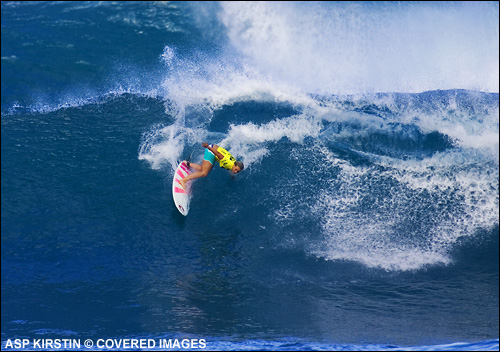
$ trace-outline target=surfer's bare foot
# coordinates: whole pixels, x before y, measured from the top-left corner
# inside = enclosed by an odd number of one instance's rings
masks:
[[[184,190],[186,190],[185,184],[185,180],[184,179],[180,179],[182,180],[179,180],[179,183]]]

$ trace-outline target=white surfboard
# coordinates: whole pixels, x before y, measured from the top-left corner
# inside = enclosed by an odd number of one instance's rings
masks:
[[[190,184],[186,184],[186,189],[185,191],[179,183],[179,180],[184,178],[188,175],[191,174],[191,170],[187,166],[183,160],[178,166],[175,172],[173,180],[172,187],[173,199],[176,207],[182,215],[186,216],[188,214],[191,195],[190,188]]]

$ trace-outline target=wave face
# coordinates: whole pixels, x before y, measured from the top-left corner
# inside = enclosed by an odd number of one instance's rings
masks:
[[[199,146],[203,140],[216,140],[239,156],[247,166],[247,175],[242,177],[254,191],[245,204],[263,205],[264,211],[258,216],[269,219],[264,226],[269,226],[278,234],[293,229],[289,239],[299,239],[308,254],[331,259],[351,260],[388,270],[410,270],[422,268],[429,264],[449,264],[452,260],[449,254],[460,239],[476,235],[478,230],[494,228],[498,222],[498,95],[463,91],[438,91],[418,94],[381,94],[371,97],[303,97],[308,103],[285,101],[281,102],[257,101],[235,101],[217,108],[200,107],[211,112],[200,125],[199,106],[182,118],[183,123],[157,127],[145,134],[140,150],[140,159],[148,160],[154,169],[169,164],[173,169],[181,155],[191,155],[200,163],[202,151]],[[249,122],[227,123],[229,116],[249,116]],[[210,199],[217,204],[224,202],[224,195]],[[238,209],[246,213],[246,205],[240,205]],[[197,122],[190,127],[185,123],[192,120]],[[268,196],[276,200],[270,202]]]
[[[499,56],[498,3],[244,2],[131,2],[2,3],[2,339],[36,335],[102,337],[210,336],[213,349],[395,349],[497,348],[498,312],[499,158]],[[202,161],[204,140],[223,146],[245,164],[245,171],[231,178],[216,167],[208,177],[194,181],[190,215],[183,219],[171,201],[170,183],[179,160]],[[54,301],[65,311],[82,317],[79,301],[93,314],[77,322],[53,312]]]

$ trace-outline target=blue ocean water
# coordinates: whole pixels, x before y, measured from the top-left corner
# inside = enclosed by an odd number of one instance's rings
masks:
[[[1,322],[2,350],[14,339],[137,339],[204,339],[208,350],[498,350],[499,312],[499,3],[411,2],[141,2],[1,2]],[[245,163],[245,171],[233,177],[215,167],[208,177],[194,181],[190,214],[185,218],[174,208],[170,184],[176,164],[187,157],[201,162],[204,140],[222,145]]]

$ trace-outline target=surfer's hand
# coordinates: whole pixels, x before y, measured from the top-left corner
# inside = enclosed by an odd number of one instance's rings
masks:
[[[207,142],[203,142],[202,145],[202,147],[207,148],[209,146]]]

